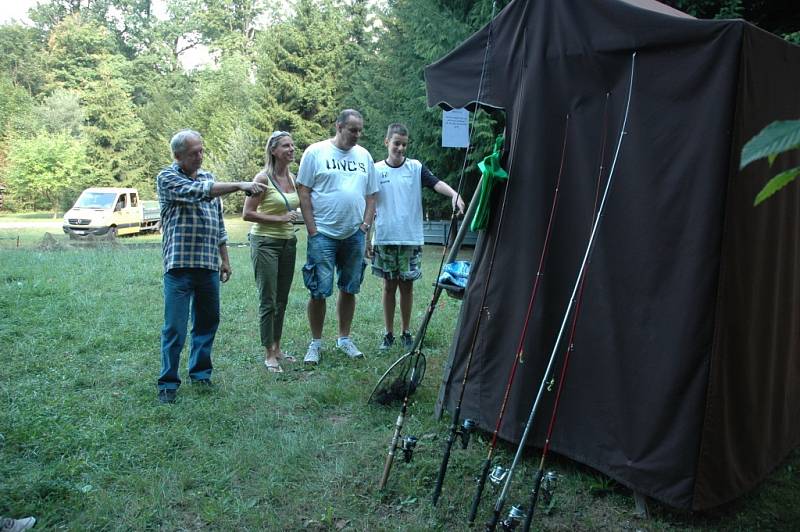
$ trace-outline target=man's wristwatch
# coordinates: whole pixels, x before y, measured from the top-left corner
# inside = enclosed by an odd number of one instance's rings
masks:
[[[365,222],[363,222],[360,224],[360,228],[361,226],[365,227],[365,228],[364,232],[366,233],[370,231],[371,225]]]

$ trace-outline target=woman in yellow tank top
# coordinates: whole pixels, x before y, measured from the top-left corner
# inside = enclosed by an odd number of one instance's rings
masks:
[[[293,176],[288,167],[294,160],[295,149],[291,135],[283,131],[276,131],[270,136],[265,149],[265,168],[255,176],[254,181],[265,184],[268,188],[264,193],[247,197],[244,204],[242,216],[245,221],[253,222],[249,235],[250,239],[251,255],[259,297],[260,336],[265,352],[265,367],[271,372],[282,372],[281,361],[294,362],[294,357],[283,352],[280,344],[286,307],[295,267],[296,245],[293,223],[301,218],[297,210],[299,202]]]

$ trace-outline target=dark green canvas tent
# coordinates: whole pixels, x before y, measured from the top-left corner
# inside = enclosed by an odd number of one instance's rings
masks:
[[[755,486],[800,442],[800,186],[794,183],[759,207],[751,205],[766,177],[800,163],[797,153],[780,157],[772,168],[761,162],[738,171],[739,154],[744,143],[771,121],[800,118],[800,49],[746,22],[698,20],[651,0],[516,0],[507,5],[491,23],[425,71],[429,105],[504,110],[507,121],[506,165],[511,177],[494,191],[491,220],[475,251],[472,274],[442,384],[439,408],[452,409],[461,385],[484,285],[489,284],[462,413],[492,432],[526,312],[559,172],[567,114],[569,121],[559,199],[544,276],[524,346],[525,353],[500,434],[507,441],[518,442],[565,313],[589,236],[598,180],[607,183],[617,138],[622,138],[612,182],[589,261],[580,317],[551,449],[601,471],[635,490],[678,508],[704,509],[729,501]],[[553,399],[546,393],[529,443],[541,447]],[[621,132],[634,53],[635,65],[627,127]],[[498,251],[491,271],[488,258],[496,241]],[[500,224],[500,206],[506,197],[505,220]]]

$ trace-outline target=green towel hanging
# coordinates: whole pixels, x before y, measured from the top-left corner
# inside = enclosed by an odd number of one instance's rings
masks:
[[[504,135],[499,135],[496,140],[493,152],[478,163],[478,167],[483,175],[475,213],[471,222],[470,229],[474,231],[485,229],[487,225],[490,212],[489,203],[491,192],[497,182],[508,179],[508,173],[502,168],[500,163],[501,155],[504,139]]]

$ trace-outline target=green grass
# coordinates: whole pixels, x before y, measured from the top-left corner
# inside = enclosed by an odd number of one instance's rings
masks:
[[[72,247],[63,235],[52,233],[58,245],[41,246],[43,229],[29,229],[19,247],[0,249],[0,462],[0,514],[37,515],[44,530],[464,530],[474,480],[485,454],[487,435],[477,436],[469,450],[454,449],[440,504],[434,509],[429,501],[449,420],[435,421],[432,412],[459,305],[443,295],[426,337],[427,375],[411,406],[404,431],[420,438],[412,464],[396,461],[385,492],[376,490],[398,409],[365,405],[366,398],[380,375],[402,353],[377,354],[382,327],[379,280],[369,275],[358,298],[353,336],[368,357],[354,362],[334,352],[335,318],[331,300],[324,334],[327,347],[318,369],[289,364],[282,375],[265,372],[258,337],[256,297],[247,247],[230,248],[234,276],[222,289],[222,321],[215,345],[214,390],[182,385],[176,406],[157,404],[154,384],[159,370],[159,333],[162,320],[161,263],[157,236],[122,238],[118,246]],[[796,452],[750,495],[714,512],[689,515],[653,503],[651,520],[636,519],[630,491],[578,464],[554,457],[550,464],[562,474],[552,510],[537,521],[539,528],[558,530],[799,530],[800,512],[797,502],[800,453]],[[307,294],[297,273],[288,310],[284,348],[302,356],[309,336],[305,311]],[[431,283],[440,258],[440,248],[428,248],[424,255],[424,277],[416,286],[414,325],[418,324],[431,295]],[[509,501],[523,503],[536,458],[532,451],[523,463]],[[230,218],[228,225],[232,242],[244,242],[247,225]],[[483,521],[496,495],[488,487],[480,514]],[[509,464],[514,448],[502,445],[498,457]],[[301,230],[298,262],[304,260],[304,236]],[[16,230],[0,230],[0,238],[12,236]]]

